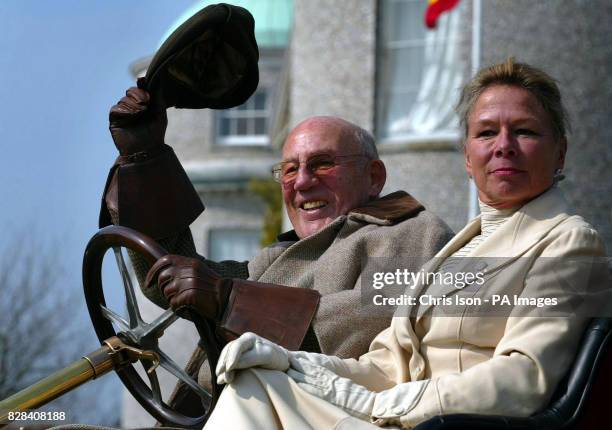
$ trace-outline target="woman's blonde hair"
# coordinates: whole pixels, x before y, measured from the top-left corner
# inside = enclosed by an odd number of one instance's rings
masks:
[[[467,137],[468,129],[468,118],[479,96],[488,88],[495,85],[508,85],[526,89],[538,100],[544,109],[550,116],[554,132],[557,139],[566,139],[566,133],[570,126],[567,114],[562,102],[560,92],[556,82],[552,77],[543,71],[524,63],[515,62],[515,58],[511,57],[504,62],[481,69],[472,80],[463,87],[456,111],[459,116],[461,126],[464,131],[464,142]]]

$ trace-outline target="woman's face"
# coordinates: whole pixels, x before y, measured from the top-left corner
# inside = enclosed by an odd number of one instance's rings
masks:
[[[566,148],[566,142],[555,137],[550,117],[538,101],[529,91],[519,87],[504,85],[495,85],[486,89],[477,100],[468,118],[468,135],[464,151],[467,173],[472,176],[478,189],[480,201],[499,209],[520,206],[542,193],[552,185],[555,170],[563,167]]]

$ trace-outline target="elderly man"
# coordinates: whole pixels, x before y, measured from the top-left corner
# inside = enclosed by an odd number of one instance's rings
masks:
[[[140,88],[131,88],[110,112],[111,132],[121,155],[111,172],[105,193],[101,223],[110,216],[115,224],[127,220],[127,225],[148,233],[157,239],[171,252],[184,255],[172,255],[161,258],[149,271],[142,288],[147,296],[162,306],[190,307],[203,317],[218,323],[227,316],[226,307],[244,298],[239,312],[243,320],[258,322],[262,317],[261,300],[266,303],[265,315],[281,307],[275,321],[299,312],[299,306],[285,300],[282,307],[273,302],[276,295],[286,295],[287,286],[319,291],[321,298],[316,312],[303,342],[294,347],[344,357],[355,357],[365,352],[374,336],[390,323],[391,311],[388,307],[385,314],[373,316],[361,308],[361,275],[368,257],[402,257],[406,269],[417,271],[422,263],[431,258],[451,237],[450,228],[407,193],[399,191],[379,198],[386,179],[386,171],[370,134],[352,123],[335,117],[312,117],[300,123],[289,133],[283,149],[282,162],[274,167],[274,178],[280,183],[287,212],[294,229],[279,236],[278,242],[262,250],[248,263],[210,261],[196,255],[188,225],[201,211],[201,204],[172,151],[163,141],[166,122],[165,112],[156,109],[148,93]],[[169,184],[173,185],[172,195],[182,197],[162,213],[150,209],[151,202],[159,201]],[[288,333],[294,322],[278,329],[285,335],[304,338],[304,334]],[[266,294],[262,300],[252,299],[260,292]],[[249,297],[255,305],[249,310]],[[136,209],[140,206],[146,209],[141,213]],[[291,289],[297,297],[300,290]],[[144,274],[147,268],[141,267],[139,271]]]

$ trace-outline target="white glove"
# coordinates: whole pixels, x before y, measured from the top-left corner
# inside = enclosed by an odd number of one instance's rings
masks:
[[[216,370],[218,384],[226,384],[232,382],[235,370],[257,367],[274,370],[286,371],[289,367],[289,352],[284,348],[272,342],[253,333],[247,332],[242,335],[237,339],[227,344],[223,349],[220,355]]]
[[[300,387],[309,393],[329,402],[341,408],[351,415],[363,419],[370,419],[374,405],[376,393],[368,390],[364,387],[355,383],[349,379],[341,377],[327,368],[314,363],[306,358],[302,358],[292,357],[291,366],[287,372],[290,377],[295,380]]]
[[[300,361],[306,361],[323,367],[335,373],[341,373],[346,367],[342,359],[336,356],[331,356],[319,353],[300,351],[289,351],[290,366],[293,367],[295,362],[298,367]]]
[[[351,415],[363,419],[375,421],[377,425],[390,424],[399,424],[399,417],[406,414],[415,407],[430,380],[417,381],[400,384],[388,390],[377,393],[371,391],[349,379],[341,377],[326,368],[316,364],[307,359],[291,356],[291,367],[287,372],[290,377],[295,380],[300,387],[306,391],[341,408]]]

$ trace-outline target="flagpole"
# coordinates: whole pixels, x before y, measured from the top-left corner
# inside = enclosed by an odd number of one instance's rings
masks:
[[[481,56],[481,26],[482,0],[473,0],[472,9],[472,39],[471,74],[472,78],[480,68]],[[478,194],[476,186],[473,180],[469,179],[469,186],[468,213],[468,220],[470,220],[477,216],[479,211],[478,200]]]

